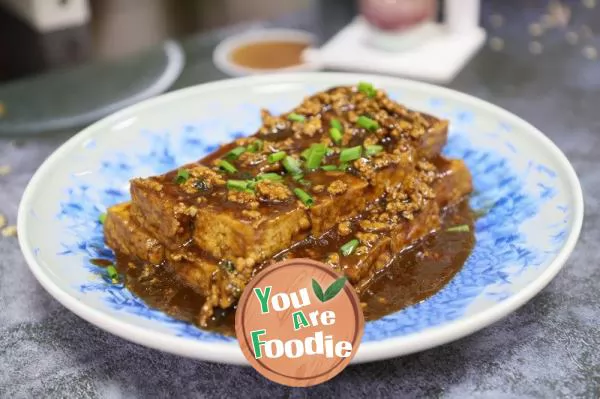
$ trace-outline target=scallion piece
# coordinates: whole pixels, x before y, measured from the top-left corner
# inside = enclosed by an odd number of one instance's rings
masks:
[[[459,225],[451,227],[446,230],[448,232],[469,232],[470,230],[470,229],[469,225],[463,224],[465,225]]]
[[[338,166],[334,165],[325,165],[321,167],[322,170],[327,171],[336,171],[338,170]]]
[[[112,282],[113,283],[117,283],[119,280],[119,275],[116,269],[113,265],[109,265],[106,269],[107,275]]]
[[[301,157],[302,159],[307,160],[309,157],[312,150],[312,147],[310,147],[301,152]]]
[[[305,165],[307,170],[311,170],[315,169],[319,167],[326,153],[327,149],[325,145],[321,143],[316,143],[311,146],[311,151],[309,154]]]
[[[294,193],[303,204],[309,207],[313,205],[314,203],[314,199],[307,193],[303,190],[299,188],[297,188],[293,189]]]
[[[340,144],[340,143],[342,139],[343,135],[340,130],[334,127],[332,127],[329,132],[331,137],[335,144]]]
[[[379,145],[369,145],[365,146],[365,155],[368,157],[375,155],[383,151],[383,146]]]
[[[282,176],[276,173],[261,173],[255,178],[259,181],[261,180],[265,180],[278,181],[283,179],[283,177]]]
[[[348,256],[352,254],[356,249],[360,243],[358,239],[352,239],[340,247],[340,251],[343,256]]]
[[[233,173],[237,172],[237,168],[227,161],[225,160],[220,160],[218,163],[219,168],[229,173]]]
[[[331,119],[330,123],[331,127],[336,129],[342,132],[344,131],[343,126],[339,120],[337,119]]]
[[[362,150],[362,146],[355,146],[357,147],[346,148],[342,149],[340,153],[340,163],[344,163],[358,159],[361,157]]]
[[[262,151],[263,147],[263,141],[259,139],[257,139],[247,146],[247,151],[252,153],[256,153]]]
[[[305,121],[306,117],[302,115],[295,113],[291,113],[288,115],[288,119],[291,121],[297,122],[301,122]]]
[[[361,127],[371,131],[375,130],[379,128],[379,126],[378,122],[366,116],[360,116],[357,121],[357,124]]]
[[[99,222],[102,224],[104,224],[107,216],[106,213],[101,213],[98,218]]]
[[[279,152],[273,153],[269,155],[267,159],[269,163],[274,163],[279,161],[285,158],[287,154],[285,152],[281,151]]]
[[[249,181],[243,180],[227,180],[227,181],[226,185],[228,189],[238,190],[239,191],[243,191],[249,188]]]
[[[358,90],[363,93],[372,98],[376,95],[376,90],[372,84],[365,82],[359,82],[358,86]]]
[[[286,156],[283,160],[282,163],[287,172],[293,175],[297,175],[302,174],[302,169],[301,169],[299,161],[294,158],[290,156]]]
[[[237,147],[228,152],[225,156],[226,159],[231,160],[235,160],[239,158],[239,156],[245,152],[246,152],[246,148],[242,146],[238,147]]]
[[[341,163],[338,168],[339,171],[345,172],[349,167],[350,166],[346,163]]]
[[[189,178],[190,175],[188,170],[184,169],[179,169],[177,172],[177,174],[174,180],[176,184],[182,184],[186,182]]]

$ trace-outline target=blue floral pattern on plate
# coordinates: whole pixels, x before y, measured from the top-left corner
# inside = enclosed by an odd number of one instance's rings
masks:
[[[78,141],[67,152],[66,159],[52,176],[53,184],[40,188],[28,209],[28,224],[39,223],[50,227],[31,232],[27,240],[36,259],[63,291],[110,317],[151,330],[207,343],[222,342],[233,347],[237,345],[233,339],[201,330],[150,308],[121,285],[113,284],[105,278],[103,270],[89,262],[94,258],[110,258],[114,255],[104,244],[99,215],[112,205],[129,199],[129,178],[162,173],[199,158],[217,148],[220,143],[254,132],[260,123],[259,110],[264,105],[276,114],[290,109],[302,96],[337,83],[319,76],[314,84],[304,83],[304,78],[271,85],[225,85],[212,95],[200,91],[181,94],[173,101],[164,100],[159,107],[165,115],[154,116],[157,108],[139,109],[99,124],[106,134],[95,132]],[[387,87],[393,98],[410,106],[451,120],[450,139],[444,151],[450,157],[465,159],[472,173],[476,192],[471,201],[473,208],[488,210],[476,223],[476,247],[463,268],[445,288],[425,301],[366,325],[363,342],[368,343],[418,332],[485,311],[495,304],[507,300],[536,279],[562,250],[573,229],[574,201],[559,162],[554,160],[550,151],[530,152],[539,139],[526,134],[527,129],[516,119],[468,99],[433,88],[404,83],[395,88]],[[188,97],[201,108],[186,107]]]

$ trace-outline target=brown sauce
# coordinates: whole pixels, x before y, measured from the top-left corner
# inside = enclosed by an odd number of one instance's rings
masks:
[[[264,41],[243,45],[233,50],[230,56],[231,61],[241,66],[256,69],[279,69],[299,65],[303,63],[302,58],[302,52],[311,45],[305,42],[289,41]]]
[[[447,210],[443,216],[443,224],[441,229],[402,251],[390,265],[374,278],[368,287],[362,291],[361,299],[366,320],[375,320],[422,301],[439,291],[448,283],[461,268],[474,247],[475,239],[473,232],[474,215],[466,201],[456,207]],[[197,324],[196,318],[200,311],[205,299],[195,291],[179,282],[168,265],[151,265],[137,262],[122,256],[117,256],[117,269],[124,275],[126,287],[151,307],[161,310],[175,318]],[[216,309],[206,329],[228,335],[234,335],[234,324],[235,308],[225,310]],[[466,224],[471,227],[469,232],[456,232],[446,231],[449,227]]]

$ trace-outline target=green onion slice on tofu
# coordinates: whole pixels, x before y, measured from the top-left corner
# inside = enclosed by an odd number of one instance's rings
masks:
[[[342,163],[346,163],[360,158],[362,153],[362,147],[360,146],[355,146],[357,147],[346,148],[342,149],[340,153],[340,162]]]
[[[335,144],[340,144],[341,141],[343,136],[342,131],[335,127],[333,127],[329,129],[330,137],[331,137]]]
[[[190,175],[188,170],[184,169],[179,169],[175,178],[175,183],[178,184],[182,184],[186,182],[189,179]]]
[[[344,129],[342,124],[341,123],[338,119],[331,119],[330,123],[331,127],[336,129],[340,131],[340,133],[343,133]]]
[[[319,167],[326,153],[327,149],[325,145],[321,143],[316,143],[311,146],[311,150],[306,161],[306,169],[311,170],[315,169]]]
[[[263,147],[263,141],[259,139],[257,139],[247,146],[247,151],[252,153],[256,153],[262,151]]]
[[[228,152],[225,156],[226,159],[231,160],[235,160],[239,158],[239,156],[245,152],[246,152],[246,148],[242,146],[238,146],[240,147],[237,147]]]
[[[340,247],[340,251],[343,256],[348,256],[352,254],[356,249],[360,243],[358,239],[352,239]]]
[[[383,151],[383,146],[379,145],[369,145],[365,146],[365,155],[368,157],[375,155]]]
[[[287,154],[283,151],[278,152],[274,153],[273,153],[269,155],[267,159],[269,163],[274,163],[279,161],[285,158]]]
[[[227,181],[226,185],[228,189],[231,189],[240,191],[244,191],[248,189],[249,189],[249,181],[243,180],[227,180]]]
[[[376,90],[372,84],[365,82],[359,82],[358,86],[358,90],[366,95],[371,98],[375,96],[376,94]]]
[[[257,181],[264,180],[278,181],[283,179],[284,178],[280,175],[276,173],[262,173],[256,176]]]
[[[470,229],[469,225],[463,224],[465,225],[459,225],[448,228],[446,231],[451,232],[469,232],[470,230]]]
[[[225,160],[220,160],[218,163],[219,168],[229,173],[233,173],[237,172],[237,168],[234,166],[229,162]]]
[[[102,224],[104,224],[107,216],[106,213],[101,213],[98,218],[99,222]]]
[[[299,161],[294,158],[290,156],[287,156],[283,159],[282,164],[286,171],[292,175],[298,175],[302,174],[302,169],[301,169]]]
[[[307,193],[303,190],[299,188],[295,188],[293,191],[294,193],[303,204],[309,207],[313,205],[314,203],[314,199]]]
[[[305,121],[306,117],[302,115],[295,113],[291,113],[288,115],[288,119],[291,121],[297,122],[301,122]]]
[[[334,165],[325,165],[321,167],[322,170],[327,171],[337,171],[339,170],[338,166]]]
[[[357,121],[357,124],[361,127],[371,131],[373,131],[379,128],[379,126],[378,122],[366,116],[360,116]]]

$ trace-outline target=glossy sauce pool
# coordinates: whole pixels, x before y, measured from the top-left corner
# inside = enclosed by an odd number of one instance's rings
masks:
[[[232,51],[229,57],[231,62],[243,67],[255,69],[264,69],[264,70],[285,68],[299,65],[303,63],[302,56],[302,52],[310,46],[310,43],[299,41],[259,41],[239,46]]]
[[[474,228],[474,216],[467,201],[463,203],[445,212],[441,229],[402,251],[390,265],[376,276],[361,296],[361,300],[366,321],[374,320],[422,301],[433,295],[444,287],[462,267],[475,245]],[[142,264],[122,256],[117,256],[117,268],[125,277],[125,283],[128,289],[139,297],[152,308],[159,309],[178,319],[198,324],[196,318],[204,302],[204,298],[190,288],[179,283],[169,268],[162,265]],[[234,335],[235,308],[227,310],[216,309],[207,329],[227,335]],[[448,231],[448,227],[466,225],[470,226],[469,230],[460,232]],[[97,259],[94,263],[100,266],[107,266],[107,262]]]

